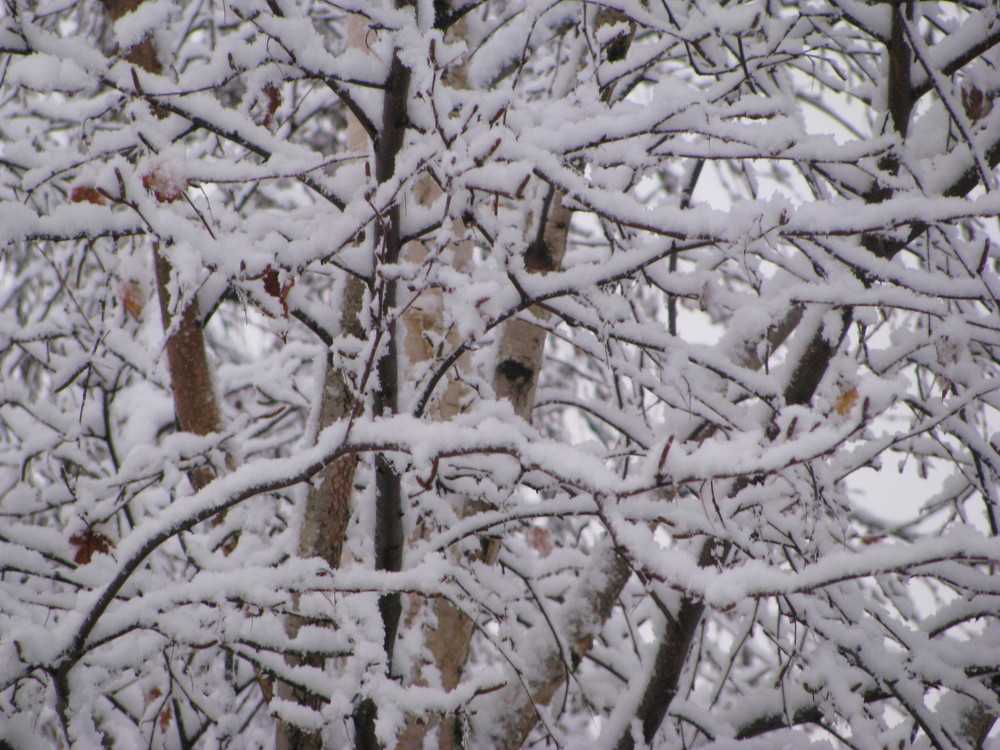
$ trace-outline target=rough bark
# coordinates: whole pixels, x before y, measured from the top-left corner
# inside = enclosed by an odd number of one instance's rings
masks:
[[[172,272],[171,263],[155,248],[154,255],[158,295],[164,331],[174,331],[167,338],[166,347],[172,392],[179,430],[199,435],[207,435],[222,430],[221,417],[213,385],[199,308],[196,299],[189,300],[177,313],[171,313],[168,286]],[[214,471],[204,464],[189,471],[188,475],[194,490],[200,490],[214,478]]]
[[[332,569],[339,567],[351,511],[350,507],[357,456],[347,456],[334,462],[321,472],[320,481],[311,485],[308,492],[299,545],[300,557],[322,557]],[[330,425],[351,415],[356,403],[341,370],[337,369],[332,355],[328,355],[321,406],[319,412],[317,431],[321,431]],[[364,338],[359,318],[363,301],[364,287],[362,282],[352,277],[345,284],[341,332],[358,339]]]
[[[969,705],[963,708],[959,726],[960,736],[967,740],[969,747],[975,750],[982,750],[985,746],[986,739],[997,720],[997,715],[983,704],[968,700]]]

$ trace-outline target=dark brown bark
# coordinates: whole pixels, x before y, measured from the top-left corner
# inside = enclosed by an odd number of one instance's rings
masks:
[[[400,478],[385,453],[376,456],[376,499],[375,564],[377,570],[397,571],[401,569],[404,543]],[[376,145],[376,178],[381,185],[394,175],[396,157],[401,146],[406,124],[406,98],[408,94],[410,72],[395,55],[387,78],[382,127]],[[379,388],[374,399],[375,417],[390,416],[398,413],[398,340],[390,316],[395,315],[396,283],[391,280],[385,283],[381,304],[386,340],[385,352],[378,361]],[[385,648],[387,663],[391,669],[392,656],[401,610],[401,597],[398,593],[382,596],[379,604],[385,630]],[[381,231],[382,264],[396,264],[400,256],[400,209],[397,204],[390,211]]]
[[[905,39],[904,22],[904,13],[908,16],[912,16],[912,1],[895,4],[892,11],[891,29],[888,49],[889,61],[887,102],[892,128],[903,140],[907,135],[910,116],[914,101],[910,83],[911,79],[912,53]]]
[[[784,397],[786,405],[803,405],[809,403],[820,383],[848,328],[853,317],[852,308],[840,308],[840,333],[835,342],[830,340],[829,334],[821,325],[798,362],[785,388]]]
[[[401,569],[404,544],[401,480],[388,456],[379,453],[375,459],[375,566],[377,570],[397,571]],[[382,125],[375,143],[375,176],[379,184],[387,182],[394,175],[397,155],[402,145],[407,122],[407,101],[411,73],[394,54],[385,84]],[[396,282],[388,279],[380,289],[374,289],[382,315],[383,334],[386,338],[385,348],[377,364],[379,387],[373,399],[374,417],[390,416],[398,412],[398,392],[399,362],[395,329]],[[394,264],[399,260],[401,248],[400,231],[400,209],[397,203],[381,219],[376,245],[381,264]],[[380,596],[379,607],[384,629],[384,647],[387,668],[391,673],[394,647],[402,609],[402,600],[399,592]],[[356,750],[372,750],[380,746],[374,732],[378,710],[373,699],[365,698],[356,707],[353,717]]]
[[[656,654],[652,674],[635,716],[641,721],[644,740],[649,742],[660,726],[668,708],[676,694],[679,682],[696,630],[702,619],[705,607],[701,601],[688,597],[683,600],[673,621],[667,625]],[[634,745],[631,733],[622,737],[616,747],[631,749]]]
[[[654,665],[635,717],[642,722],[644,742],[650,743],[660,726],[679,687],[679,681],[696,633],[705,612],[704,602],[691,595],[683,597],[675,615],[666,624],[654,658]],[[786,404],[806,404],[811,400],[846,333],[852,314],[851,308],[844,308],[841,312],[842,327],[838,338],[832,343],[820,324],[787,384],[784,394]],[[729,545],[709,539],[704,544],[699,557],[699,564],[702,568],[723,564],[729,552]],[[619,740],[616,750],[632,750],[635,744],[631,734],[625,734]],[[749,485],[751,479],[735,483],[733,494]]]

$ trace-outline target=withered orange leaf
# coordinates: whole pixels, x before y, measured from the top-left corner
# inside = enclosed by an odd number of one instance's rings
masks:
[[[145,188],[153,193],[157,201],[161,203],[172,203],[182,196],[187,187],[187,180],[178,174],[164,162],[155,166],[141,178],[142,183]]]
[[[94,186],[78,185],[72,188],[70,194],[70,201],[74,203],[86,202],[97,205],[103,205],[107,202],[105,198]]]
[[[835,405],[836,412],[842,417],[846,418],[850,413],[855,404],[857,403],[859,395],[856,388],[852,387],[840,395]]]
[[[263,92],[267,99],[263,121],[264,127],[268,127],[272,124],[275,113],[282,103],[282,98],[281,93],[278,87],[272,83],[268,83],[263,88]]]
[[[140,284],[134,280],[129,280],[119,284],[119,296],[126,310],[135,320],[139,320],[145,306],[146,298]]]

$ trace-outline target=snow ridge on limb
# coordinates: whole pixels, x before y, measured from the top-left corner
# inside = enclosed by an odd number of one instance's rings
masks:
[[[338,2],[236,0],[190,4],[147,0],[113,20],[101,0],[8,2],[0,34],[0,242],[0,721],[14,745],[233,748],[308,747],[560,745],[930,747],[976,746],[995,714],[997,514],[1000,294],[987,218],[997,214],[997,17],[991,4],[687,2]],[[181,412],[165,344],[189,309],[213,408],[191,400],[189,414],[216,426],[200,436]],[[170,265],[158,284],[152,242]],[[170,303],[165,327],[153,295]]]

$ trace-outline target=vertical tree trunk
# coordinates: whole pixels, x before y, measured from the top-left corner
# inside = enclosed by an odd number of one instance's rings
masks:
[[[175,330],[167,337],[166,347],[172,392],[179,429],[200,436],[222,431],[221,417],[213,385],[199,307],[193,297],[175,315],[171,313],[168,286],[172,272],[171,264],[156,247],[154,253],[157,288],[164,331]],[[205,486],[215,477],[212,468],[201,466],[189,471],[189,478],[196,491]]]
[[[527,422],[531,421],[547,334],[545,329],[525,319],[516,318],[506,323],[501,334],[492,384],[497,397],[509,400],[518,416]],[[474,623],[447,601],[439,598],[431,604],[435,623],[425,639],[444,689],[450,692],[457,687],[469,656],[472,637],[475,631]],[[524,227],[535,236],[527,244],[524,256],[524,267],[531,273],[545,273],[560,270],[566,250],[572,211],[564,206],[562,193],[549,186],[533,226]],[[462,728],[453,714],[424,723],[411,718],[398,745],[399,750],[416,750],[423,747],[426,733],[438,724],[438,750],[452,750],[462,743]],[[628,24],[629,33],[616,35],[605,44],[604,51],[609,60],[620,60],[628,50],[633,26]],[[493,564],[499,552],[500,539],[489,537],[483,540],[481,561]],[[595,20],[596,28],[627,20],[620,12],[601,8]],[[533,306],[529,313],[540,322],[548,321],[550,314],[543,307]],[[467,515],[483,510],[470,502],[462,511]],[[606,101],[612,94],[609,87],[604,93]],[[535,711],[531,708],[531,724],[535,719]]]
[[[375,459],[375,566],[376,570],[397,571],[401,568],[404,544],[401,481],[389,457],[378,453]],[[394,53],[384,88],[382,124],[375,145],[375,178],[382,185],[393,177],[407,122],[406,112],[411,72]],[[373,294],[379,317],[378,321],[385,344],[377,366],[379,384],[373,402],[374,417],[387,417],[398,413],[399,360],[394,317],[397,297],[395,279],[379,280],[376,275],[373,285]],[[401,255],[400,207],[397,202],[381,219],[376,240],[377,266],[397,264]],[[391,593],[380,596],[379,606],[384,632],[384,648],[387,670],[392,671],[393,653],[402,607],[401,594]],[[373,698],[363,698],[354,711],[355,745],[356,750],[375,750],[380,747],[375,734],[376,706]]]
[[[334,461],[321,472],[320,481],[309,485],[298,550],[301,557],[321,557],[333,570],[339,567],[350,518],[355,472],[359,457],[353,453]],[[347,418],[353,413],[356,402],[341,371],[336,368],[332,356],[328,353],[318,423],[318,432],[337,421]],[[275,746],[277,750],[322,750],[322,732],[305,730],[291,723],[279,721],[276,728]],[[364,285],[352,276],[345,285],[341,328],[343,333],[359,339],[363,337],[359,317],[363,300]],[[322,706],[323,700],[303,689],[280,683],[277,689],[281,697],[315,710]],[[321,655],[307,657],[289,656],[285,659],[291,666],[308,665],[322,669],[327,659]],[[293,639],[307,620],[297,616],[290,616],[285,629]]]
[[[352,454],[334,461],[321,472],[320,481],[309,486],[299,542],[299,556],[304,557],[320,557],[333,569],[339,568],[349,525],[358,455]],[[330,425],[353,414],[358,404],[341,370],[337,369],[332,353],[327,353],[322,398],[317,421],[317,434]],[[341,333],[359,340],[366,338],[360,319],[366,289],[362,281],[350,276],[344,284],[341,317]],[[287,722],[279,721],[276,727],[275,750],[322,750],[322,732],[307,731]],[[347,147],[353,152],[364,152],[369,145],[367,136],[357,119],[348,114]],[[307,691],[281,683],[278,693],[283,697],[313,709],[320,709],[322,701]],[[352,16],[348,23],[349,46],[356,49],[364,48],[365,25],[360,17]],[[289,664],[304,664],[323,669],[326,659],[320,655],[307,659],[288,657]],[[305,621],[301,618],[292,616],[285,627],[293,639]]]
[[[328,466],[321,472],[319,483],[310,484],[300,537],[299,554],[303,557],[322,557],[332,569],[338,568],[350,518],[355,469],[358,461],[356,455],[342,457]],[[341,370],[337,370],[332,354],[328,354],[321,402],[317,424],[317,433],[338,421],[350,417],[357,405]],[[360,340],[365,336],[359,318],[363,302],[364,286],[360,280],[350,277],[345,284],[341,329],[343,333]]]
[[[164,331],[169,333],[166,346],[172,393],[179,430],[205,436],[222,430],[222,421],[213,385],[200,313],[197,302],[194,298],[187,301],[178,300],[178,309],[171,313],[168,287],[173,271],[172,266],[159,247],[154,244],[155,280]],[[161,74],[162,68],[152,36],[148,36],[126,52],[125,59],[149,73]],[[103,0],[113,22],[138,9],[144,0]],[[189,478],[195,490],[201,489],[215,477],[210,467],[202,466],[189,471]]]

